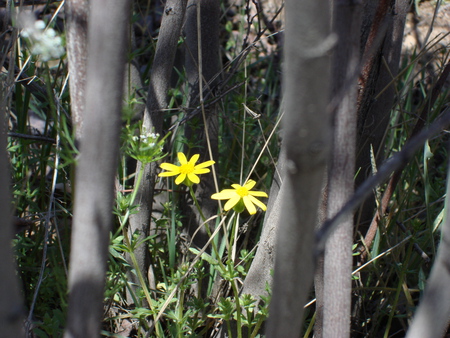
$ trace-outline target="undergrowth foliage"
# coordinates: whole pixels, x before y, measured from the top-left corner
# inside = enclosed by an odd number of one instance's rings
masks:
[[[260,232],[262,217],[252,206],[240,215],[232,211],[221,214],[218,203],[217,228],[209,233],[211,240],[208,246],[200,248],[194,246],[183,230],[186,219],[180,206],[180,196],[190,193],[201,212],[193,193],[200,176],[209,172],[206,168],[216,162],[196,163],[199,155],[179,152],[195,146],[183,137],[183,123],[174,131],[159,135],[144,129],[133,114],[137,105],[145,103],[138,97],[132,95],[124,99],[124,114],[121,141],[121,157],[114,210],[116,222],[110,236],[110,253],[104,298],[105,314],[102,334],[108,336],[121,331],[129,324],[128,335],[141,336],[148,330],[160,337],[205,336],[223,324],[231,331],[232,322],[239,322],[239,336],[244,331],[255,338],[267,316],[268,297],[256,307],[254,298],[238,293],[254,255],[256,240],[250,239]],[[67,82],[68,77],[67,60],[59,44],[65,38],[60,25],[59,7],[51,5],[38,12],[38,21],[34,21],[34,14],[24,16],[20,27],[26,27],[12,40],[16,54],[11,56],[18,69],[9,69],[9,73],[17,77],[10,90],[12,94],[8,147],[11,165],[17,232],[14,242],[20,275],[28,312],[28,328],[36,337],[57,337],[62,335],[67,309],[67,271],[69,260],[72,207],[72,181],[78,153],[70,117],[70,103]],[[242,41],[224,47],[225,62],[232,66],[238,56],[244,57],[233,71],[227,73],[233,83],[241,83],[232,93],[221,97],[220,152],[216,171],[228,174],[219,178],[219,187],[245,182],[244,176],[252,176],[251,184],[262,190],[268,189],[278,150],[277,140],[270,136],[277,123],[279,77],[273,76],[276,55],[266,50],[264,62],[258,59],[256,48],[242,53]],[[133,255],[135,248],[144,244],[136,232],[128,241],[127,228],[128,217],[137,211],[134,201],[137,192],[134,188],[134,176],[141,177],[143,172],[135,172],[136,161],[147,163],[163,160],[176,176],[181,173],[183,185],[169,176],[166,202],[161,217],[155,220],[157,227],[145,241],[152,257],[151,276],[144,276],[124,259],[125,251]],[[170,94],[170,105],[167,110],[167,121],[182,120],[186,111],[184,75],[182,68],[178,73],[178,82]],[[132,51],[134,59],[151,60],[154,46],[151,40],[156,33],[146,30],[138,38],[149,42]],[[140,277],[143,287],[134,292],[125,274],[129,268]],[[230,41],[235,28],[227,26],[223,34]],[[147,61],[147,67],[143,67],[144,91],[151,61]],[[134,305],[128,307],[125,296],[127,290],[132,293]],[[136,22],[141,19],[145,8],[137,7]],[[244,206],[249,206],[245,192],[241,197]],[[243,18],[244,8],[234,18]],[[265,205],[258,201],[256,205],[265,209]],[[255,111],[258,119],[248,113]],[[268,196],[265,192],[256,196]]]
[[[170,93],[170,104],[166,112],[165,135],[154,134],[152,130],[144,130],[133,114],[135,105],[144,103],[135,97],[125,98],[120,160],[114,209],[115,223],[111,232],[104,302],[103,336],[118,336],[122,331],[126,336],[143,337],[149,332],[151,337],[211,337],[222,327],[230,337],[256,337],[262,334],[263,323],[267,319],[270,294],[259,299],[239,292],[255,254],[262,228],[264,213],[279,151],[279,141],[276,133],[280,117],[280,28],[271,24],[269,30],[260,15],[251,16],[249,10],[253,3],[245,1],[242,5],[222,6],[221,56],[224,70],[221,76],[228,81],[215,103],[219,105],[219,157],[199,164],[195,144],[184,138],[185,119],[195,107],[186,107],[187,87],[183,70],[177,68],[175,84]],[[10,104],[7,109],[9,128],[8,144],[16,231],[14,245],[27,311],[27,327],[37,337],[61,337],[64,328],[67,308],[67,287],[72,211],[72,183],[78,151],[70,117],[67,60],[59,44],[64,38],[58,5],[45,5],[38,15],[40,20],[34,27],[58,42],[54,53],[34,47],[31,34],[17,34],[17,27],[8,32],[13,46],[1,77],[8,86]],[[354,335],[375,337],[405,331],[424,286],[440,239],[440,225],[443,220],[448,136],[444,133],[426,142],[422,151],[408,165],[390,203],[388,212],[383,216],[373,244],[363,261],[357,247],[363,234],[356,230],[354,249],[355,265],[353,295],[355,299]],[[434,62],[425,65],[423,54],[404,55],[401,74],[396,80],[397,96],[385,142],[386,157],[400,150],[410,135],[415,118],[422,109],[428,109],[427,123],[432,122],[448,102],[446,87],[432,105],[426,107],[435,83],[448,61],[448,51],[426,49]],[[167,196],[160,216],[154,220],[156,227],[143,243],[136,232],[129,241],[127,226],[130,214],[136,213],[134,176],[142,178],[142,172],[135,172],[137,162],[164,162],[159,180],[166,180],[164,191],[158,192]],[[209,239],[205,247],[196,247],[182,225],[188,220],[180,204],[190,202],[202,213],[195,195],[196,185],[204,175],[211,175],[212,165],[218,174],[216,200],[228,200],[223,207],[218,201],[214,228],[205,226]],[[141,71],[145,90],[152,58],[157,24],[149,30],[137,30],[137,47],[129,54],[144,65]],[[148,277],[124,259],[124,253],[132,253],[146,242],[152,262]],[[138,1],[134,15],[134,25],[140,27],[149,12],[158,21],[158,8],[147,8]],[[312,301],[307,307],[306,336],[311,336],[315,309]],[[140,279],[142,288],[132,289],[125,273],[130,269]],[[131,293],[135,305],[129,306],[126,300],[126,291]],[[380,186],[376,196],[380,196],[385,186]]]

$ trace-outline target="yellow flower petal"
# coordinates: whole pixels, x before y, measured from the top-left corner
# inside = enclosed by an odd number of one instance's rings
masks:
[[[199,177],[194,173],[190,173],[188,174],[187,175],[188,179],[192,182],[196,184],[198,184],[200,181]]]
[[[195,167],[193,173],[196,174],[202,174],[209,173],[210,171],[210,170],[206,168],[202,168],[198,169],[198,167]]]
[[[159,177],[167,177],[174,176],[179,174],[178,172],[174,172],[166,171],[168,172],[163,172],[158,174]]]
[[[249,197],[251,196],[244,196],[243,198],[244,204],[250,215],[252,215],[256,213],[256,209]]]
[[[253,180],[248,180],[244,186],[237,184],[232,184],[233,189],[225,189],[218,193],[212,195],[211,198],[218,200],[224,200],[228,199],[224,207],[225,211],[227,211],[236,206],[242,200],[244,205],[248,212],[252,215],[256,213],[256,209],[255,205],[265,211],[267,209],[265,204],[258,200],[255,196],[262,197],[268,197],[267,193],[260,191],[250,191],[255,186],[256,182]],[[241,212],[242,210],[236,211]]]
[[[181,164],[179,166],[169,163],[163,163],[159,166],[163,169],[168,171],[161,173],[157,176],[164,177],[179,175],[175,180],[175,182],[177,185],[185,182],[188,186],[192,183],[198,184],[200,182],[200,178],[197,175],[209,173],[210,169],[205,168],[212,165],[216,162],[211,160],[195,165],[195,164],[201,156],[198,154],[194,154],[188,162],[186,155],[182,152],[177,153],[178,160]]]
[[[249,193],[248,191],[249,195],[261,197],[266,197],[266,198],[268,197],[267,193],[260,191],[249,191]]]
[[[226,202],[225,207],[224,205],[224,210],[227,211],[234,207],[240,200],[242,198],[238,195],[236,195],[234,196]]]
[[[256,181],[255,181],[251,179],[249,180],[248,180],[244,186],[244,188],[248,189],[246,190],[250,190],[256,185]]]
[[[195,164],[198,160],[200,156],[199,154],[195,154],[190,158],[189,163],[191,163],[192,165],[196,165]]]
[[[182,173],[175,179],[175,184],[178,185],[184,181],[186,177],[186,174]]]
[[[181,165],[187,164],[188,162],[186,157],[184,153],[180,152],[178,152],[177,157],[178,155],[178,159]]]
[[[248,196],[247,196],[251,202],[255,204],[259,207],[264,211],[266,211],[266,205],[251,195],[250,195]]]
[[[221,191],[221,192],[213,194],[211,197],[212,199],[219,200],[231,199],[232,198],[240,195],[237,195],[236,190],[232,189],[225,189]]]
[[[160,166],[162,169],[171,171],[179,173],[180,169],[180,167],[170,163],[161,163]]]
[[[197,169],[205,168],[214,164],[215,164],[215,161],[211,161],[213,160],[209,161],[208,161],[200,163],[194,167]]]

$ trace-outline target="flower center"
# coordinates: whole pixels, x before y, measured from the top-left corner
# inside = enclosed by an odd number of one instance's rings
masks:
[[[236,190],[236,191],[239,196],[243,197],[248,195],[248,191],[245,187],[241,187]]]
[[[185,174],[189,174],[193,172],[194,170],[194,165],[193,165],[189,163],[186,164],[182,165],[181,165],[180,169],[180,173]]]

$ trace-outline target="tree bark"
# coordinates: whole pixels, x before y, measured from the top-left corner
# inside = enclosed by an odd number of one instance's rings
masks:
[[[213,89],[220,70],[219,53],[219,36],[220,4],[219,0],[190,0],[187,7],[185,29],[186,40],[185,63],[186,72],[190,90],[188,107],[197,107],[205,94]],[[200,153],[200,162],[211,160],[218,160],[218,116],[215,105],[204,110],[204,119],[202,114],[193,118],[187,123],[185,135],[188,140],[197,146],[191,149],[191,154]],[[207,219],[217,213],[217,203],[209,197],[217,191],[214,182],[214,175],[208,175],[202,179],[196,187],[196,197],[204,215]],[[191,216],[188,232],[192,235],[203,222],[200,212],[193,206],[189,211]],[[194,244],[202,248],[207,241],[208,236],[204,226],[199,229],[193,240]],[[203,93],[200,97],[200,87]]]
[[[24,324],[24,312],[23,301],[19,289],[19,283],[12,247],[12,239],[14,235],[11,210],[12,211],[10,186],[11,186],[8,157],[6,150],[6,126],[4,122],[6,120],[4,114],[1,119],[0,128],[0,213],[0,270],[2,274],[0,281],[0,325],[3,337],[24,337],[23,322]],[[1,84],[1,107],[5,108],[6,100],[3,93],[7,92],[3,80]],[[10,112],[6,109],[2,109],[3,112]]]
[[[339,39],[338,44],[334,51],[332,66],[332,105],[335,100],[339,102],[333,112],[334,125],[333,130],[334,135],[331,162],[328,172],[327,217],[331,218],[338,212],[353,193],[354,187],[355,161],[357,79],[355,75],[359,64],[359,50],[361,15],[361,6],[350,0],[333,1],[333,29]],[[330,237],[326,246],[324,261],[324,279],[323,302],[324,306],[323,319],[323,337],[350,337],[351,297],[352,248],[353,238],[353,214],[348,214],[339,227]]]
[[[446,212],[446,216],[445,221],[442,226],[442,235],[435,263],[434,264],[423,295],[415,314],[412,324],[407,333],[407,338],[427,338],[444,337],[450,322],[450,221],[450,215],[449,211],[450,205],[450,164],[448,168],[447,183],[446,204],[445,208]]]
[[[65,4],[65,28],[67,44],[67,52],[69,72],[70,74],[69,86],[71,102],[71,113],[75,129],[77,142],[79,142],[81,137],[83,124],[82,118],[82,114],[84,110],[85,98],[85,84],[86,78],[87,56],[88,23],[89,9],[89,2],[86,0],[67,0]]]
[[[273,179],[269,195],[269,199],[267,205],[267,211],[264,220],[263,228],[256,253],[243,284],[242,294],[251,294],[258,302],[262,295],[267,295],[266,284],[272,289],[272,276],[271,271],[274,265],[276,252],[275,250],[277,231],[277,227],[280,223],[280,219],[282,203],[284,196],[285,185],[282,184],[284,177],[276,173],[284,173],[284,168],[286,160],[285,153],[282,149],[280,154],[275,175]]]
[[[370,175],[371,163],[371,149],[372,147],[378,164],[384,157],[382,143],[389,120],[391,110],[393,106],[395,90],[392,80],[398,73],[401,49],[406,16],[410,0],[381,0],[377,1],[366,1],[364,9],[362,31],[362,52],[363,64],[359,83],[360,91],[358,100],[357,149],[356,168],[359,173],[355,180],[358,186]],[[374,211],[374,198],[367,200],[361,208],[360,223],[366,224],[371,221]]]
[[[163,134],[163,118],[164,114],[163,110],[167,108],[167,94],[170,87],[170,83],[175,57],[177,47],[180,36],[185,13],[187,0],[167,0],[165,7],[152,67],[147,102],[147,108],[144,112],[143,127],[146,131]],[[143,178],[140,186],[135,185],[134,189],[138,189],[135,202],[138,207],[139,212],[130,216],[128,233],[130,237],[137,231],[139,232],[138,242],[148,237],[150,233],[156,171],[156,163],[150,163],[143,165],[138,161],[136,172],[143,170]],[[150,261],[147,246],[145,243],[136,248],[134,253],[140,270],[144,277],[148,275]],[[130,281],[135,285],[140,285],[139,280],[135,274],[129,272],[128,276]],[[130,256],[126,255],[127,261],[132,265]],[[128,294],[127,301],[133,302],[132,298]]]
[[[69,297],[68,320],[65,337],[95,337],[99,335],[103,309],[103,300],[109,240],[109,233],[112,227],[112,208],[114,196],[114,181],[117,170],[124,73],[127,45],[127,26],[132,2],[124,0],[98,0],[91,2],[91,13],[89,23],[89,55],[87,69],[85,110],[82,116],[84,122],[83,133],[80,142],[80,156],[76,174],[73,228],[71,246],[71,258],[69,276]]]
[[[330,3],[326,0],[307,0],[300,2],[292,0],[286,2],[286,32],[285,41],[284,88],[285,106],[283,146],[286,152],[287,160],[283,185],[286,185],[280,220],[277,242],[273,293],[266,337],[298,337],[302,328],[303,308],[312,283],[315,266],[314,247],[315,239],[314,232],[317,218],[322,185],[329,155],[331,125],[327,105],[329,97],[327,89],[330,77],[330,59],[328,55],[336,40],[330,31]]]

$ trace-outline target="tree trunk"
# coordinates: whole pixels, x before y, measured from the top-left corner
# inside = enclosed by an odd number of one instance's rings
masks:
[[[277,227],[280,223],[281,208],[282,206],[281,202],[284,200],[284,191],[286,186],[282,184],[284,178],[276,173],[284,173],[284,168],[286,160],[285,153],[283,150],[279,157],[275,174],[272,183],[269,195],[269,199],[267,205],[267,211],[264,220],[263,228],[256,253],[246,277],[243,285],[242,294],[251,294],[258,302],[262,295],[267,295],[266,284],[272,289],[272,276],[271,271],[273,269],[275,258],[275,245],[277,233]]]
[[[12,207],[11,202],[10,188],[11,184],[10,177],[8,156],[6,150],[6,133],[5,116],[2,114],[0,125],[0,216],[0,270],[2,274],[0,281],[0,325],[3,337],[24,337],[23,322],[24,324],[24,312],[23,301],[19,289],[19,283],[12,247],[12,239],[14,235],[13,228],[11,211]],[[4,81],[1,81],[0,106],[5,115],[10,110],[5,108],[7,99],[3,94],[7,92]]]
[[[445,221],[442,226],[442,235],[435,263],[434,264],[423,295],[415,314],[412,324],[409,329],[406,338],[427,338],[444,337],[446,331],[450,322],[450,227],[450,166],[449,164],[447,178],[447,189],[445,206],[446,216]]]
[[[87,56],[88,23],[89,7],[89,2],[86,0],[67,0],[65,4],[65,28],[67,43],[67,54],[69,71],[70,75],[69,86],[71,102],[71,113],[76,133],[76,139],[79,143],[81,136],[83,123],[82,120],[82,114],[84,110],[85,98],[85,84],[86,78]]]
[[[381,0],[377,1],[367,1],[364,8],[362,31],[362,43],[363,49],[362,56],[363,64],[359,83],[360,87],[358,102],[357,148],[356,169],[359,173],[356,178],[356,184],[360,185],[371,173],[371,147],[373,149],[377,163],[381,162],[384,157],[382,146],[384,135],[389,122],[391,110],[393,106],[395,90],[392,80],[398,73],[401,49],[406,16],[410,0]],[[367,225],[372,219],[375,205],[373,198],[365,202],[360,212],[360,223]]]
[[[332,104],[337,99],[337,105],[333,112],[334,125],[333,129],[334,134],[331,164],[328,171],[327,217],[331,218],[338,212],[353,193],[354,187],[355,161],[357,80],[356,73],[359,63],[359,50],[361,15],[361,6],[350,0],[335,0],[333,4],[333,29],[339,39],[338,44],[334,51],[332,66]],[[324,306],[323,315],[323,337],[350,337],[351,297],[352,248],[353,240],[353,215],[349,213],[336,230],[330,237],[326,246],[324,261],[324,279],[323,302]]]
[[[285,99],[284,134],[283,146],[286,152],[285,189],[277,241],[273,293],[266,337],[298,337],[302,328],[303,308],[312,283],[315,266],[314,246],[315,240],[314,232],[317,218],[322,185],[329,155],[331,125],[327,105],[329,98],[327,89],[330,77],[330,59],[328,55],[334,45],[335,39],[330,33],[330,3],[326,0],[307,0],[300,2],[292,0],[286,2],[286,21],[284,79],[284,95]]]
[[[103,309],[104,289],[109,240],[109,233],[112,227],[112,208],[114,196],[114,183],[118,160],[123,84],[127,45],[127,26],[132,2],[124,0],[98,0],[91,3],[91,12],[89,24],[89,55],[87,69],[85,110],[82,116],[84,124],[80,145],[80,157],[76,174],[73,228],[71,246],[71,256],[69,276],[69,297],[68,320],[65,337],[95,337],[99,335]]]
[[[186,40],[185,63],[187,78],[189,85],[189,107],[196,107],[203,103],[203,96],[212,90],[217,81],[213,79],[219,75],[219,36],[220,4],[219,0],[190,0],[187,7],[185,28]],[[218,159],[218,116],[215,105],[204,110],[204,114],[199,114],[187,123],[185,135],[188,140],[197,146],[191,149],[191,154],[200,153],[200,162]],[[207,175],[196,187],[196,197],[204,215],[207,219],[217,213],[217,203],[209,197],[217,191],[214,183],[215,175]],[[190,217],[189,232],[191,236],[203,222],[198,210],[194,207],[189,210]],[[194,244],[201,247],[208,241],[208,235],[203,225],[193,239]],[[196,7],[200,4],[200,8]]]
[[[167,108],[167,94],[170,87],[170,83],[178,41],[179,39],[186,9],[187,0],[168,0],[165,7],[152,67],[147,103],[147,108],[144,113],[143,128],[147,131],[163,134],[163,110]],[[129,225],[129,229],[128,233],[130,237],[137,231],[139,232],[138,242],[148,237],[150,233],[151,220],[156,172],[156,163],[150,163],[143,165],[138,161],[136,172],[143,170],[143,178],[140,186],[135,185],[134,189],[138,189],[135,204],[139,206],[138,213],[130,215]],[[134,253],[138,264],[135,268],[139,268],[143,276],[147,276],[149,268],[149,258],[147,246],[145,243],[136,248]],[[132,273],[128,273],[129,280],[135,285],[140,285],[139,281],[136,275]],[[127,299],[129,303],[133,302],[132,298],[128,294]],[[126,256],[127,261],[133,266],[129,255]]]

